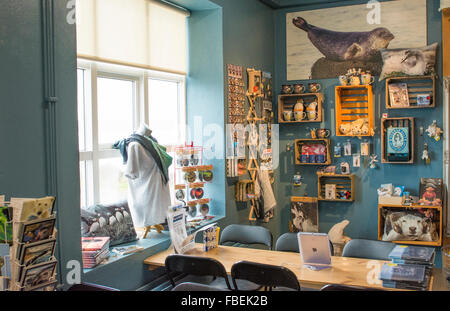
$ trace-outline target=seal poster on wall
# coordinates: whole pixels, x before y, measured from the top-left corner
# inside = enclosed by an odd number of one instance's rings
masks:
[[[420,0],[397,0],[399,1],[380,2],[371,6],[365,4],[296,12],[286,14],[287,80],[296,80],[334,78],[346,73],[349,68],[361,68],[375,75],[381,74],[382,64],[380,49],[385,48],[415,48],[427,45],[427,30],[426,1]],[[376,5],[381,5],[378,11]]]

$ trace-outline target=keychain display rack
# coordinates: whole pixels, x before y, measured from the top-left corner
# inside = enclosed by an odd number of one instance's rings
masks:
[[[213,177],[213,165],[203,165],[203,147],[199,146],[196,146],[192,143],[189,145],[180,146],[175,148],[176,155],[174,181],[175,196],[177,200],[184,203],[189,217],[194,218],[201,214],[202,209],[207,209],[206,213],[209,212],[209,204],[211,199],[205,197],[205,185],[211,182]]]

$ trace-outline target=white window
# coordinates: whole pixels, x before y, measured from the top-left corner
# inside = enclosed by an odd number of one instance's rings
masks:
[[[115,142],[128,137],[144,122],[153,130],[152,134],[160,143],[168,148],[168,152],[172,155],[173,147],[185,143],[186,112],[185,105],[185,80],[184,76],[109,64],[78,60],[78,109],[81,195],[81,206],[84,207],[99,203],[103,204],[114,203],[126,200],[128,184],[124,172],[125,167],[120,152],[112,147]],[[171,187],[174,182],[170,181]]]

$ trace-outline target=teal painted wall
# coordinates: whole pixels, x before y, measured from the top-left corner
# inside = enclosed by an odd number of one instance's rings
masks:
[[[378,128],[374,137],[368,140],[371,144],[371,153],[376,153],[381,160],[381,154],[380,121],[382,113],[388,112],[391,117],[411,116],[415,118],[415,165],[395,165],[378,163],[378,169],[372,171],[368,167],[368,157],[365,157],[360,168],[352,168],[352,157],[343,157],[338,160],[333,159],[333,165],[339,166],[340,162],[345,161],[350,163],[352,173],[356,173],[356,200],[353,204],[323,202],[319,203],[319,232],[327,232],[336,223],[346,219],[351,220],[345,232],[349,237],[357,238],[377,239],[377,195],[376,190],[382,183],[392,183],[396,185],[403,185],[414,195],[419,195],[419,177],[431,177],[442,178],[443,172],[443,150],[442,141],[436,142],[427,136],[419,136],[419,127],[426,128],[435,119],[442,128],[442,119],[443,109],[441,84],[437,86],[438,98],[437,107],[433,109],[413,110],[395,110],[385,111],[385,81],[376,83],[374,87],[375,103],[375,123]],[[294,155],[285,151],[286,145],[292,143],[294,139],[307,138],[308,125],[280,125],[280,167],[276,174],[276,180],[280,218],[280,226],[282,231],[287,231],[290,214],[289,209],[289,197],[294,194],[300,196],[306,193],[310,196],[317,196],[317,186],[316,167],[310,167],[294,165]],[[276,91],[280,90],[282,84],[301,82],[307,83],[309,81],[286,81],[286,32],[285,25],[286,13],[291,12],[337,6],[337,3],[325,5],[311,5],[279,10],[275,11],[275,63]],[[442,53],[441,49],[442,37],[442,26],[438,0],[427,1],[428,14],[428,43],[439,42],[440,46],[438,53],[437,72],[442,77]],[[332,147],[338,142],[344,143],[348,138],[335,137],[334,116],[331,111],[334,107],[334,86],[338,85],[338,79],[325,79],[316,81],[321,83],[325,97],[324,107],[325,119],[321,126],[332,130]],[[298,170],[304,178],[304,186],[294,193],[291,184],[292,176]],[[432,161],[430,165],[425,165],[420,159],[425,141],[429,145],[432,155]],[[360,139],[351,139],[353,153],[360,150]],[[367,3],[363,1],[345,1],[341,4],[352,4]],[[319,127],[319,123],[312,126]]]
[[[79,204],[78,142],[77,130],[75,26],[67,23],[66,18],[69,11],[66,7],[66,1],[6,0],[0,3],[0,55],[2,71],[0,78],[0,139],[2,146],[0,156],[0,193],[6,194],[8,199],[12,196],[19,197],[39,197],[49,195],[56,195],[58,240],[57,245],[57,253],[59,260],[59,279],[65,281],[67,262],[71,260],[81,261],[80,232],[80,222],[73,219],[80,219]],[[55,156],[57,165],[56,179],[58,186],[56,193],[51,193],[47,185],[48,179],[48,169],[46,159],[48,155],[48,136],[45,131],[48,112],[44,97],[43,50],[43,3],[53,3],[55,67],[57,103],[56,110],[56,152]]]
[[[219,140],[224,141],[227,110],[227,78],[226,65],[231,64],[273,72],[274,70],[273,11],[258,1],[248,0],[243,1],[235,0],[212,0],[219,7],[216,9],[197,12],[193,10],[189,24],[189,73],[187,81],[188,123],[194,133],[195,118],[201,117],[203,121],[203,128],[212,124],[218,125],[222,130]],[[215,177],[213,185],[208,186],[207,192],[213,199],[211,206],[213,213],[223,214],[226,208],[226,218],[218,222],[222,227],[234,223],[248,223],[248,216],[249,210],[246,205],[237,205],[234,199],[234,186],[237,178],[225,178],[225,149],[223,149],[222,159],[206,160],[213,165]],[[194,135],[194,142],[201,143],[202,139]],[[212,136],[204,136],[203,143],[207,142]],[[185,4],[189,2],[180,0],[175,2],[181,4]],[[217,26],[218,17],[222,20]],[[218,50],[219,46],[223,51]]]

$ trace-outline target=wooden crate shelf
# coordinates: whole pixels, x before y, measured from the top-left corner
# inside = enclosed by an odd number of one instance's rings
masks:
[[[381,147],[382,163],[399,164],[413,164],[415,155],[414,154],[414,144],[415,134],[414,117],[404,117],[402,118],[381,118]],[[408,161],[389,161],[387,157],[387,148],[386,144],[387,138],[387,130],[390,126],[397,127],[409,127],[409,157]]]
[[[318,194],[318,201],[345,202],[352,202],[355,200],[354,187],[354,181],[355,177],[354,174],[333,174],[323,173],[317,172]],[[325,184],[336,184],[336,199],[326,199],[325,190]],[[341,191],[349,191],[351,196],[350,199],[339,199],[337,193]]]
[[[339,129],[340,129],[341,124],[352,122],[362,118],[368,118],[369,133],[365,135],[357,135],[358,137],[365,136],[373,136],[374,124],[374,104],[373,89],[371,85],[360,85],[356,86],[335,86],[335,100],[336,122],[336,136],[356,136],[341,133]]]
[[[434,209],[438,210],[439,214],[439,231],[438,229],[439,239],[436,241],[428,241],[406,240],[392,241],[393,243],[400,244],[420,245],[425,246],[442,246],[443,236],[443,210],[442,206],[435,206],[413,205],[404,205],[382,204],[378,204],[378,240],[382,240],[383,234],[384,234],[385,220],[383,216],[382,210],[385,208],[393,208],[401,210],[402,209]]]
[[[322,109],[324,97],[322,93],[305,93],[301,94],[283,94],[278,96],[278,119],[279,123],[287,124],[294,123],[292,124],[299,123],[309,123],[322,122]],[[294,107],[296,103],[299,98],[303,98],[305,105],[305,113],[306,111],[306,105],[316,100],[318,105],[317,106],[317,116],[315,120],[308,120],[308,119],[296,121],[294,119],[291,121],[285,121],[283,116],[283,112],[287,110],[294,112]]]
[[[386,109],[416,109],[431,108],[435,107],[436,99],[436,75],[430,75],[428,76],[414,76],[394,77],[386,79]],[[409,99],[410,106],[400,107],[391,107],[390,100],[389,85],[395,83],[405,83],[407,84]],[[417,94],[431,94],[431,105],[417,105]]]
[[[330,140],[331,139],[323,139],[317,138],[319,139],[299,139],[295,140],[295,164],[298,165],[330,165],[331,163]],[[312,145],[314,144],[320,144],[324,146],[325,146],[324,162],[317,162],[317,160],[314,162],[309,162],[309,158],[306,162],[301,162],[302,153],[301,148],[305,145]]]

